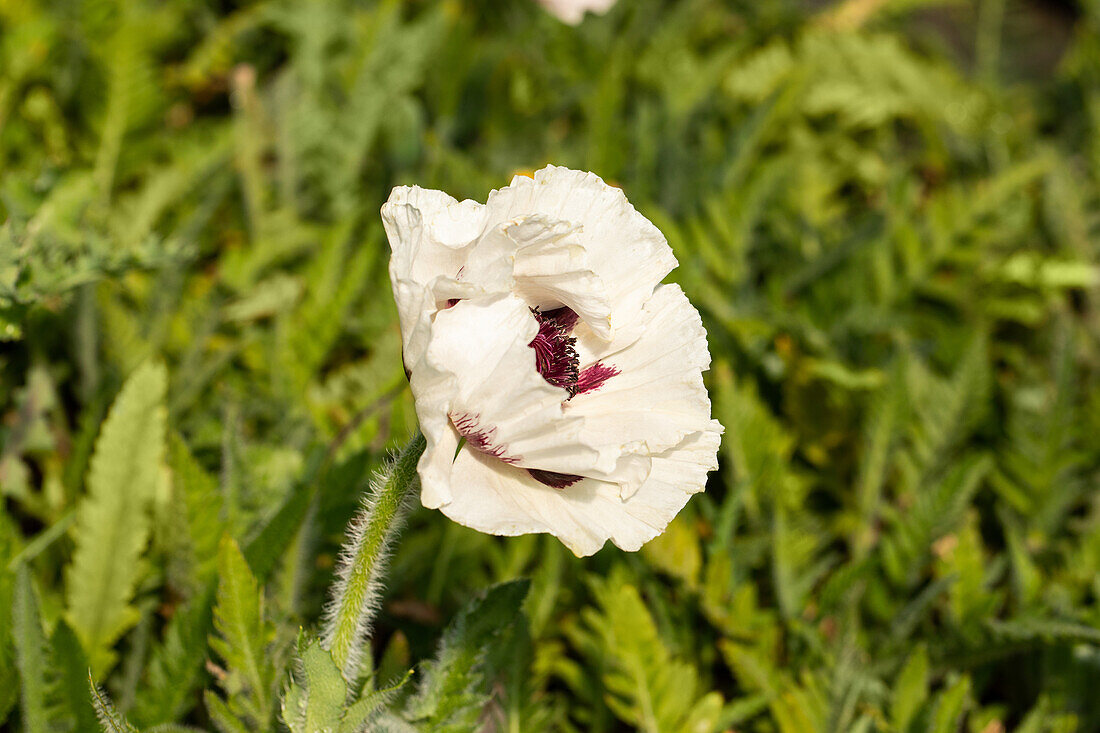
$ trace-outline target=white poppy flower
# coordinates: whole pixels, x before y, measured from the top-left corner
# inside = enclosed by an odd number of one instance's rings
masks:
[[[539,4],[550,13],[566,24],[577,25],[582,21],[585,13],[590,12],[601,14],[606,13],[618,0],[538,0]]]
[[[381,212],[392,251],[390,273],[402,331],[404,358],[426,447],[418,465],[424,505],[479,531],[502,535],[549,532],[580,556],[594,553],[609,539],[624,550],[636,550],[663,530],[692,494],[703,490],[708,470],[714,469],[722,426],[710,417],[710,404],[701,375],[711,362],[700,316],[677,285],[659,283],[678,264],[659,230],[629,204],[624,194],[592,174],[551,166],[491,193],[485,205],[417,187],[396,187]]]

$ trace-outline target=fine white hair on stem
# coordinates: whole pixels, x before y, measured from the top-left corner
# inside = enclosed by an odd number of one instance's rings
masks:
[[[405,518],[410,502],[419,484],[416,469],[417,462],[424,449],[425,439],[418,433],[387,467],[374,477],[359,512],[349,525],[348,538],[341,550],[331,597],[325,609],[321,635],[322,647],[328,650],[347,681],[352,684],[358,675],[363,647],[369,638],[371,624],[377,612],[383,588],[381,581],[387,564],[390,548]]]
[[[89,668],[88,678],[93,706],[98,720],[102,729],[107,733],[137,733],[137,729],[127,721],[125,717],[119,712],[105,691],[97,685]]]

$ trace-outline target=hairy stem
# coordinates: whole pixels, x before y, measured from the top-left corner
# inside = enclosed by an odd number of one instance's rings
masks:
[[[322,645],[331,652],[333,658],[347,680],[354,681],[359,669],[360,654],[377,608],[382,587],[381,580],[387,562],[389,549],[403,522],[409,500],[419,486],[416,465],[425,447],[424,437],[418,432],[391,464],[374,479],[361,509],[349,526],[348,539],[342,550],[332,597],[325,615],[322,634]]]

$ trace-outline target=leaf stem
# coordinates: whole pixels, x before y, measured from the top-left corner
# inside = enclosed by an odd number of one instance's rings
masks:
[[[380,579],[385,569],[389,549],[403,522],[409,499],[419,486],[416,465],[425,448],[425,441],[419,431],[388,467],[373,481],[361,509],[349,526],[348,539],[342,551],[331,603],[326,612],[322,633],[323,647],[329,650],[347,681],[354,681],[359,669],[360,652],[377,609],[381,588]]]

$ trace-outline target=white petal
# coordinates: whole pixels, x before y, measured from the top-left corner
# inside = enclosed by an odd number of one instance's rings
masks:
[[[508,536],[531,533],[550,533],[557,537],[578,556],[590,555],[599,549],[616,530],[623,517],[617,487],[588,478],[566,489],[554,489],[537,481],[523,468],[511,466],[463,447],[454,465],[452,475],[454,499],[441,507],[441,511],[456,522],[484,532]]]
[[[442,415],[434,414],[428,419],[420,415],[421,410],[418,403],[417,409],[420,428],[425,437],[426,445],[425,450],[418,462],[418,472],[421,483],[421,502],[426,508],[435,509],[452,500],[452,466],[455,454],[459,447],[459,437],[447,418],[445,411]]]
[[[585,479],[565,489],[554,489],[535,481],[524,469],[506,464],[465,448],[460,451],[452,470],[453,499],[440,509],[456,522],[484,532],[508,536],[537,532],[551,533],[579,556],[594,554],[609,538],[622,549],[633,551],[661,532],[686,503],[690,495],[703,490],[707,472],[715,467],[721,426],[712,421],[703,431],[687,437],[679,446],[652,457],[653,467],[649,478],[629,500],[621,500],[616,485],[592,479]]]
[[[413,281],[424,285],[441,275],[454,277],[465,262],[466,254],[464,249],[481,235],[488,213],[484,206],[472,201],[459,202],[442,191],[403,186],[395,188],[381,210],[383,223],[391,246],[391,277]]]
[[[530,305],[550,310],[564,306],[571,308],[601,338],[609,337],[610,305],[603,282],[587,265],[587,252],[578,240],[578,226],[565,221],[537,214],[515,218],[491,227],[472,249],[468,260],[460,275],[460,280],[476,286],[486,293],[512,290]]]
[[[492,434],[494,447],[507,459],[519,465],[566,473],[575,473],[594,465],[597,453],[580,442],[581,419],[563,416],[562,403],[567,396],[565,390],[551,385],[536,371],[534,350],[527,346],[538,332],[538,326],[527,303],[513,295],[497,295],[462,301],[437,314],[426,354],[426,362],[439,371],[454,376],[455,391],[450,397],[448,409],[455,419],[463,418],[480,431]]]
[[[521,218],[507,228],[507,234],[519,243],[514,267],[515,291],[528,302],[547,311],[566,305],[601,338],[610,338],[610,320],[611,308],[604,282],[589,268],[587,252],[579,242],[579,226],[540,215]]]
[[[611,307],[611,327],[615,330],[632,320],[655,287],[677,264],[671,249],[661,232],[630,204],[621,190],[607,185],[597,175],[553,166],[537,171],[533,179],[517,175],[507,187],[491,192],[486,203],[491,221],[506,221],[522,215],[542,214],[581,226],[578,239],[586,252],[588,267],[604,282]]]
[[[541,5],[550,13],[566,24],[577,25],[582,21],[586,11],[602,14],[615,4],[616,0],[538,0]]]
[[[626,512],[637,521],[654,530],[638,544],[630,545],[613,537],[617,546],[628,551],[635,551],[644,543],[664,530],[668,523],[683,507],[691,495],[704,490],[708,472],[718,468],[717,457],[723,426],[712,419],[703,430],[685,437],[680,444],[652,457],[653,467],[649,477],[643,486],[632,496],[623,502]]]
[[[604,454],[639,453],[653,454],[677,445],[689,434],[703,431],[710,422],[711,406],[701,374],[710,364],[705,331],[697,312],[677,285],[660,285],[647,302],[637,322],[621,333],[628,345],[619,349],[620,332],[598,352],[580,348],[582,369],[597,362],[618,372],[593,391],[578,394],[564,406],[566,415],[583,417],[585,421],[581,439]],[[623,497],[629,497],[637,484],[625,484]]]
[[[431,289],[411,280],[395,279],[391,277],[392,290],[397,307],[402,338],[402,352],[406,372],[413,373],[416,365],[422,358],[430,337],[431,319],[436,309],[436,301]]]
[[[447,415],[451,397],[457,390],[453,376],[435,369],[422,357],[409,371],[409,380],[420,430],[425,437],[426,445],[425,450],[418,462],[418,472],[421,482],[421,498],[423,505],[429,508],[436,508],[451,499],[450,482],[451,467],[458,445],[458,437],[450,423]]]
[[[459,202],[454,202],[426,217],[431,236],[437,241],[445,246],[456,249],[466,247],[481,236],[485,228],[489,212],[483,204],[469,199]]]
[[[391,246],[390,276],[402,332],[404,355],[407,369],[417,361],[425,345],[425,322],[438,308],[438,301],[433,295],[432,283],[439,278],[454,278],[464,265],[469,247],[482,233],[488,211],[484,206],[472,201],[457,202],[454,198],[440,191],[403,186],[395,188],[381,210],[383,224]]]

